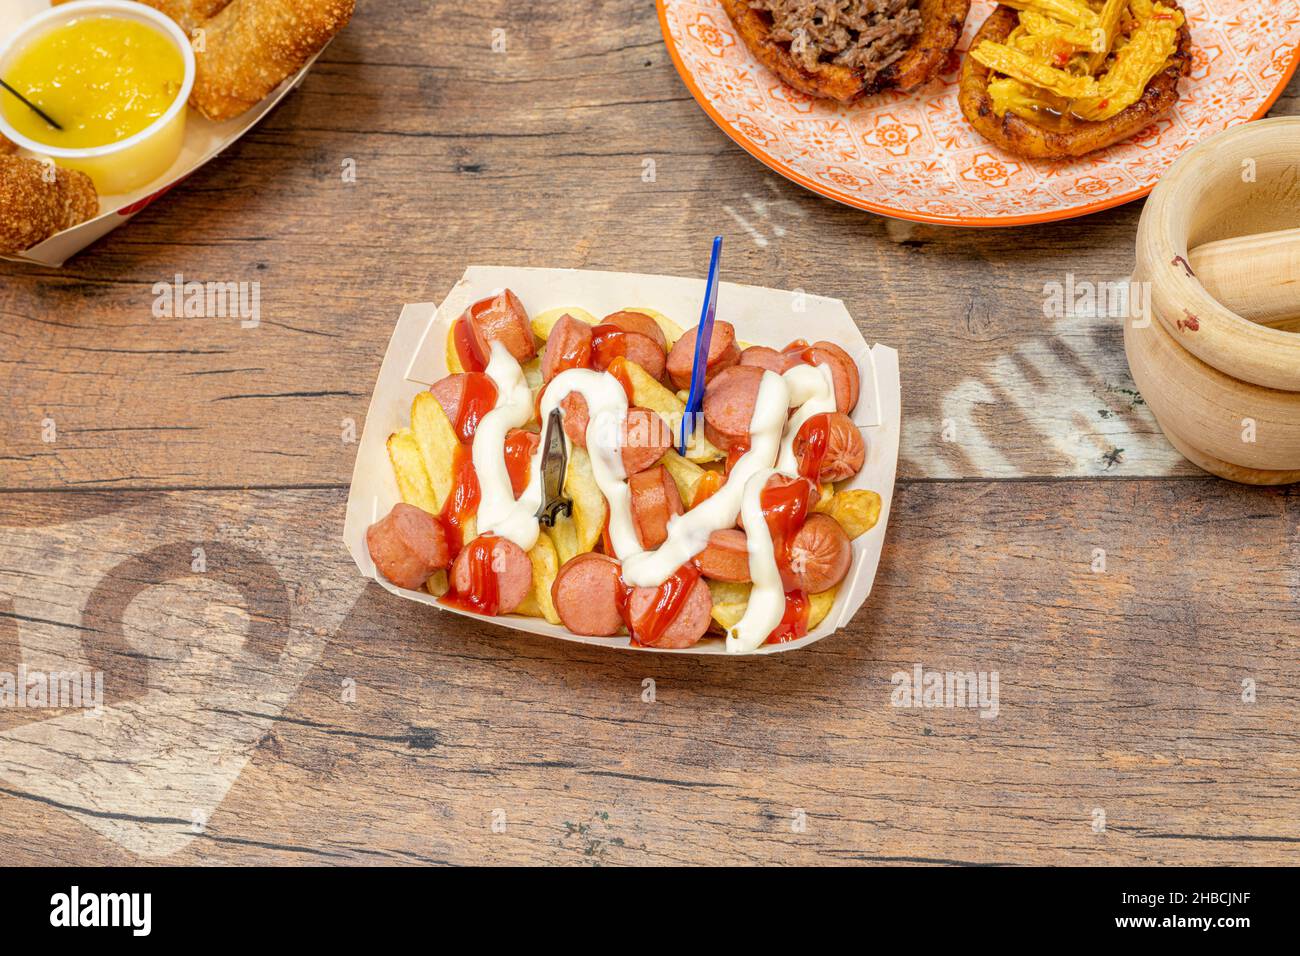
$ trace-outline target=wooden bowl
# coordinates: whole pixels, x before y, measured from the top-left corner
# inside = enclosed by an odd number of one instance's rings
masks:
[[[1229,129],[1195,146],[1174,164],[1151,193],[1139,222],[1135,282],[1148,284],[1151,317],[1127,320],[1123,336],[1134,381],[1171,443],[1198,466],[1230,480],[1261,484],[1287,483],[1300,479],[1300,333],[1252,322],[1213,298],[1192,273],[1188,251],[1211,241],[1300,227],[1300,117],[1278,117]]]

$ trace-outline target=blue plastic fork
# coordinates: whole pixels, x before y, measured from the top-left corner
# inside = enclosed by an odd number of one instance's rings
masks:
[[[713,241],[704,302],[698,326],[689,393],[680,431],[679,455],[686,455],[689,434],[694,431],[695,423],[702,407],[708,356],[716,309],[719,265],[722,236],[716,236]]]

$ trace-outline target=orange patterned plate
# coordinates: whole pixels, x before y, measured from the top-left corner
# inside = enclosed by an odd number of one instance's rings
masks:
[[[963,226],[1010,226],[1068,219],[1144,197],[1184,148],[1223,129],[1262,116],[1282,93],[1300,58],[1300,5],[1294,0],[1181,0],[1192,30],[1194,65],[1175,110],[1128,141],[1073,161],[1036,161],[1014,156],[985,141],[964,119],[957,104],[959,65],[972,36],[994,6],[990,0],[974,0],[962,41],[943,74],[912,94],[884,93],[847,106],[811,98],[784,85],[748,53],[718,0],[656,0],[666,46],[688,89],[706,112],[738,144],[775,171],[817,193],[855,207],[902,219]]]

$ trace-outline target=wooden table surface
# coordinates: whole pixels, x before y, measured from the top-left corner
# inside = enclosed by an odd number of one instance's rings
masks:
[[[841,207],[781,180],[721,135],[688,95],[664,51],[652,1],[443,3],[364,0],[354,22],[266,122],[164,199],[57,271],[0,264],[0,360],[8,409],[0,424],[0,669],[104,669],[108,707],[97,717],[0,709],[0,848],[7,863],[682,863],[686,862],[1287,863],[1300,842],[1300,624],[1300,498],[1294,488],[1256,490],[1207,478],[1166,445],[1126,372],[1118,320],[1043,317],[1045,284],[1127,278],[1141,203],[1054,225],[986,232],[904,224]],[[884,558],[872,597],[848,629],[799,653],[746,661],[643,655],[548,641],[437,614],[364,583],[339,540],[355,443],[387,339],[403,303],[439,300],[471,262],[700,275],[713,232],[727,235],[726,278],[842,298],[868,337],[901,351],[905,436]],[[261,322],[153,316],[154,286],[179,274],[202,281],[260,282]],[[999,712],[891,707],[892,673],[924,669],[999,673]],[[1272,113],[1300,112],[1300,83],[1293,82]]]

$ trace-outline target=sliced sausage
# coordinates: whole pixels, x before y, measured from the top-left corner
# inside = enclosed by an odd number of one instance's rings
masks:
[[[724,321],[716,320],[713,327],[706,364],[705,381],[709,381],[722,370],[735,365],[739,361],[740,351],[736,343],[734,326]],[[689,389],[694,359],[697,329],[691,329],[682,335],[672,347],[667,360],[667,371],[674,386],[679,389]]]
[[[739,365],[745,365],[754,366],[772,371],[778,374],[782,374],[795,364],[798,364],[797,360],[786,354],[765,346],[751,346],[740,352]]]
[[[512,613],[523,601],[532,585],[532,565],[527,555],[518,545],[506,538],[492,535],[476,537],[475,542],[487,536],[492,539],[489,562],[491,571],[495,572],[497,593],[497,614]],[[474,586],[471,568],[471,554],[479,550],[472,541],[460,552],[452,566],[450,577],[451,588],[458,594],[464,595],[469,593]]]
[[[645,640],[633,631],[639,643],[659,648],[684,648],[692,646],[700,640],[708,629],[711,620],[712,598],[707,583],[697,576],[691,589],[683,601],[677,615],[653,642]],[[659,588],[639,587],[631,591],[627,605],[628,616],[634,627],[643,619],[659,599]]]
[[[417,589],[423,586],[433,572],[447,567],[451,560],[445,530],[434,516],[409,503],[397,503],[385,517],[368,528],[366,538],[369,553],[379,573],[392,583],[402,588]]]
[[[628,480],[631,499],[631,507],[637,536],[642,546],[648,550],[657,548],[667,539],[667,526],[670,519],[683,513],[683,506],[677,486],[665,467],[658,465],[632,475]]]
[[[705,577],[719,581],[734,583],[743,583],[751,581],[746,536],[743,531],[733,528],[716,531],[710,535],[707,547],[695,559],[695,563]]]
[[[824,591],[840,583],[848,572],[852,557],[851,541],[834,517],[820,513],[810,514],[789,545],[790,567],[796,586],[810,594]]]
[[[835,412],[820,416],[814,416],[808,420],[796,435],[791,449],[800,463],[800,473],[804,473],[805,458],[811,451],[808,440],[814,428],[824,427],[826,432],[826,443],[816,480],[823,482],[835,482],[850,478],[860,470],[865,460],[865,443],[861,431],[845,413]]]
[[[555,323],[545,344],[541,365],[543,382],[548,382],[562,371],[573,368],[587,368],[591,366],[592,354],[592,327],[566,313]]]
[[[611,325],[596,328],[594,341],[592,367],[598,371],[605,371],[614,358],[621,356],[643,368],[655,380],[662,378],[665,366],[665,352],[652,338],[639,332],[622,330]]]
[[[725,451],[734,443],[749,440],[750,426],[762,378],[765,373],[763,368],[750,365],[735,365],[721,371],[709,384],[705,391],[703,405],[706,438]]]
[[[628,409],[622,441],[622,456],[625,472],[629,477],[654,466],[673,445],[673,438],[670,427],[661,416],[652,410],[637,406],[633,406]]]
[[[633,311],[621,311],[610,314],[601,320],[600,325],[612,325],[627,332],[634,332],[647,336],[652,339],[663,353],[667,353],[667,344],[665,335],[656,321],[644,313]]]
[[[536,356],[536,344],[527,314],[517,296],[507,288],[499,293],[481,300],[471,305],[464,314],[474,338],[476,348],[487,359],[491,355],[490,342],[498,341],[522,364]]]
[[[437,381],[430,387],[430,391],[436,399],[454,428],[458,420],[465,388],[465,384],[468,374],[483,374],[481,373],[455,373],[447,376]]]
[[[620,606],[622,587],[620,578],[621,566],[614,558],[593,551],[574,556],[560,568],[551,590],[553,604],[564,626],[575,634],[590,636],[609,636],[617,633],[623,626]]]
[[[807,351],[807,355],[813,365],[830,365],[835,390],[837,411],[850,415],[858,400],[860,385],[858,369],[852,357],[841,347],[829,341],[817,341]]]

